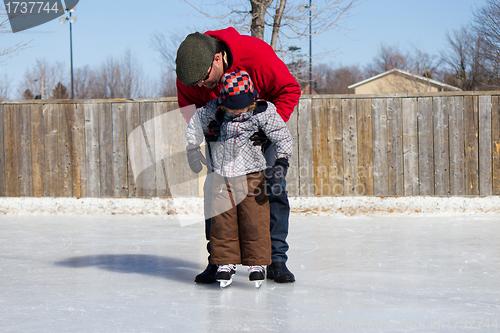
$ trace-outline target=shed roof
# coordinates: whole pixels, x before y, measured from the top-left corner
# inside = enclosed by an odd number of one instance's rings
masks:
[[[350,89],[355,88],[359,86],[369,82],[390,74],[396,72],[405,75],[414,79],[416,79],[439,86],[448,88],[449,89],[457,91],[462,91],[462,89],[435,80],[422,76],[409,73],[409,72],[398,69],[393,69],[388,71],[369,78],[359,82],[353,84],[347,87]]]

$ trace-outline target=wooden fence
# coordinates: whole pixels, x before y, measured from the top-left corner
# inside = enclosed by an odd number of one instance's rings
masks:
[[[382,96],[326,95],[301,98],[297,107],[288,124],[294,138],[294,155],[287,180],[289,194],[293,196],[349,196],[364,195],[373,196],[452,195],[500,195],[500,92],[458,92],[421,95],[386,95]],[[139,187],[133,175],[128,139],[135,129],[142,127],[144,133],[154,131],[153,127],[147,128],[147,122],[178,108],[175,99],[109,100],[17,101],[0,102],[0,196],[67,197],[165,197],[171,194],[161,175],[161,165],[146,171],[158,182],[157,186],[147,188]],[[166,133],[146,141],[149,157],[158,156],[154,152],[166,150],[172,155],[183,156],[185,121],[179,115],[169,118]],[[198,195],[203,179],[196,180],[183,159],[178,159],[174,168],[185,181],[182,195]]]

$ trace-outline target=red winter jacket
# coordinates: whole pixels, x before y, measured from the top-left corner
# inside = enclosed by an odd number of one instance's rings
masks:
[[[289,120],[290,116],[298,102],[301,93],[299,85],[286,66],[277,56],[273,49],[265,42],[257,38],[245,35],[240,35],[234,28],[230,27],[222,30],[208,31],[205,33],[224,42],[230,51],[233,61],[230,68],[227,69],[226,74],[238,70],[243,70],[248,73],[260,95],[261,99],[272,102],[276,106],[278,114],[282,117],[285,122]],[[177,92],[179,108],[194,104],[199,108],[219,96],[220,90],[220,85],[211,90],[204,87],[192,86],[187,86],[183,84],[177,78]],[[183,115],[187,122],[193,114],[188,114],[184,111]]]

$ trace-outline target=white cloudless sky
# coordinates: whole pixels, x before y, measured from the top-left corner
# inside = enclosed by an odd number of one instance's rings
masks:
[[[325,63],[335,66],[359,65],[364,68],[376,55],[382,42],[390,46],[398,45],[401,50],[410,50],[410,45],[416,45],[422,50],[432,55],[439,56],[439,51],[445,48],[445,33],[472,22],[472,10],[485,4],[486,0],[360,0],[358,4],[342,22],[344,33],[332,31],[313,37],[313,56],[315,63]],[[120,1],[98,0],[80,0],[75,13],[77,20],[73,25],[73,53],[74,69],[88,65],[94,68],[101,65],[107,58],[112,57],[117,59],[123,56],[126,50],[130,50],[142,66],[145,76],[150,80],[158,81],[162,67],[159,55],[150,45],[151,37],[155,31],[162,32],[167,36],[174,35],[183,36],[191,32],[223,27],[220,22],[201,17],[193,8],[178,0]],[[69,24],[61,25],[57,19],[34,28],[21,32],[0,34],[0,44],[2,48],[21,42],[28,42],[28,46],[14,55],[0,59],[0,76],[7,75],[12,81],[10,98],[19,98],[17,91],[23,76],[28,68],[32,67],[37,59],[46,59],[49,63],[61,62],[67,75],[67,84],[70,76]],[[308,38],[296,43],[308,54]],[[316,54],[335,50],[322,59],[315,58]],[[206,3],[215,3],[215,1],[191,0],[193,4]]]

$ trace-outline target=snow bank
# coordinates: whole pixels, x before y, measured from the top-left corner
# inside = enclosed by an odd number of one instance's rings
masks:
[[[429,215],[436,216],[476,216],[480,215],[487,216],[500,216],[500,197],[496,196],[482,197],[452,197],[417,196],[413,197],[326,197],[314,198],[310,197],[302,198],[291,198],[290,203],[292,207],[293,213],[303,215],[336,216],[425,216]]]
[[[293,215],[343,216],[455,216],[500,216],[500,197],[496,196],[480,197],[428,197],[290,197],[290,203]],[[33,215],[37,214],[46,215],[84,215],[107,214],[151,215],[203,215],[203,197],[190,197],[169,199],[159,198],[142,199],[130,198],[40,198],[23,197],[25,198],[0,198],[0,214]]]

